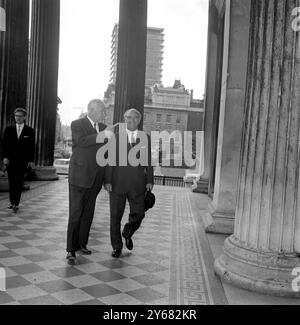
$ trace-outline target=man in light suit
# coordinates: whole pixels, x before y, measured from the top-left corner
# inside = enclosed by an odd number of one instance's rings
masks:
[[[15,214],[18,211],[24,179],[27,168],[32,168],[33,166],[35,150],[35,130],[25,124],[27,112],[24,108],[17,108],[14,113],[16,124],[5,128],[2,146],[2,154],[3,162],[8,172],[10,204],[9,209],[12,209]]]
[[[151,164],[151,154],[150,137],[145,135],[142,131],[138,131],[138,127],[141,121],[141,113],[135,109],[131,109],[126,112],[124,116],[127,127],[125,131],[121,131],[116,136],[116,147],[117,151],[116,166],[108,166],[106,169],[105,184],[105,188],[110,194],[110,212],[111,218],[110,231],[112,248],[113,248],[112,256],[117,258],[121,255],[123,246],[122,237],[124,237],[126,246],[129,250],[133,250],[133,245],[132,236],[140,227],[145,215],[145,210],[144,203],[146,191],[153,189],[154,180],[153,171]],[[128,159],[128,166],[123,166],[120,162],[120,152],[119,145],[121,137],[127,137],[124,144],[127,157],[131,149],[140,144],[140,139],[142,139],[142,133],[146,138],[144,149],[147,151],[147,160],[144,165],[140,164],[136,166],[130,165],[130,159]],[[124,212],[127,199],[129,203],[130,209],[129,219],[121,234],[121,222]]]
[[[88,112],[86,117],[73,121],[71,125],[73,153],[70,161],[69,174],[69,218],[67,234],[67,257],[69,264],[75,264],[76,260],[76,251],[80,251],[84,254],[90,255],[92,252],[87,247],[90,230],[94,215],[96,199],[102,187],[105,174],[104,172],[105,168],[101,167],[97,164],[96,157],[97,152],[101,145],[96,142],[97,137],[99,133],[108,129],[102,122],[105,116],[105,104],[100,100],[94,99],[88,105]]]

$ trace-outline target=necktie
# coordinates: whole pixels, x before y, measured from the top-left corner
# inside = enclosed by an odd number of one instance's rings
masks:
[[[134,134],[135,133],[131,132],[131,137],[130,144],[133,145],[135,144],[135,139]]]
[[[97,132],[98,133],[97,125],[98,124],[94,123],[94,128]]]
[[[21,125],[18,125],[18,128],[17,133],[19,139],[21,132]]]

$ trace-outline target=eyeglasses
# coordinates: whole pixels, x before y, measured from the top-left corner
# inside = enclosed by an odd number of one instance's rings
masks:
[[[125,119],[130,120],[139,120],[139,117],[135,116],[136,117],[130,116],[125,116]]]

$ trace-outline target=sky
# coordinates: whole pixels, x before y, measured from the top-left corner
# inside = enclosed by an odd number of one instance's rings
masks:
[[[89,101],[94,98],[102,99],[110,78],[110,64],[111,36],[114,24],[118,22],[119,12],[119,0],[65,0],[61,0],[60,60],[59,65],[59,79],[58,94],[62,101],[59,111],[63,124],[69,124],[80,115],[82,108],[85,112]],[[163,74],[163,86],[172,86],[176,77],[180,79],[187,89],[193,89],[196,98],[202,98],[204,93],[205,81],[208,12],[208,0],[148,0],[148,26],[165,28],[165,40]]]

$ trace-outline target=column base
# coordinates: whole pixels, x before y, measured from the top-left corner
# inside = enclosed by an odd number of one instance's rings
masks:
[[[239,242],[233,235],[225,240],[224,253],[214,262],[215,273],[225,282],[247,290],[265,294],[283,297],[300,298],[300,280],[295,285],[296,289],[292,286],[300,272],[300,259],[296,253],[288,255],[267,251],[259,251],[248,247]],[[293,275],[293,270],[298,267],[299,271]],[[299,292],[296,292],[298,285]]]
[[[59,177],[56,173],[56,169],[55,168],[51,166],[46,166],[48,167],[36,167],[34,171],[35,175],[35,180],[38,181],[55,181],[59,179]]]
[[[8,178],[3,172],[0,172],[0,192],[7,192],[9,191],[9,187]]]
[[[231,235],[234,233],[234,224],[235,220],[234,216],[234,212],[230,213],[217,211],[214,207],[212,203],[209,203],[208,207],[208,211],[206,213],[203,217],[203,219],[205,227],[205,232],[208,233]]]
[[[200,178],[199,180],[195,181],[191,188],[193,193],[209,194],[208,193],[209,181],[205,179]]]

